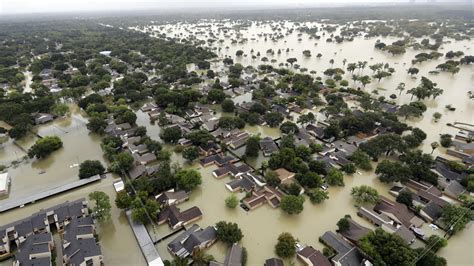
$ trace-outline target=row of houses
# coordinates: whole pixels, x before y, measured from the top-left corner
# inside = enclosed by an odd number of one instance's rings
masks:
[[[147,145],[142,143],[144,137],[136,135],[136,128],[128,123],[117,124],[112,116],[109,116],[107,120],[107,126],[105,129],[105,133],[110,136],[120,138],[123,143],[121,149],[130,153],[134,160],[133,166],[128,172],[129,177],[133,180],[143,176],[148,176],[153,174],[159,170],[159,166],[155,164],[157,161],[157,157],[155,153],[149,150]]]
[[[103,258],[99,244],[97,242],[94,222],[88,212],[87,203],[84,198],[71,202],[66,202],[33,214],[31,216],[0,227],[0,258],[10,257],[16,249],[14,265],[52,265],[52,253],[56,247],[53,240],[52,232],[59,232],[61,239],[62,261],[64,265],[101,265]]]

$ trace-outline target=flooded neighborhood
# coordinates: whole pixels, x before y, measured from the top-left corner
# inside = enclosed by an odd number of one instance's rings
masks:
[[[0,265],[231,265],[473,265],[474,129],[473,18],[466,4],[398,4],[394,6],[298,8],[287,2],[289,9],[255,9],[214,12],[160,12],[96,14],[79,13],[73,18],[60,13],[28,20],[10,15],[0,21],[0,41],[4,48],[0,55]]]

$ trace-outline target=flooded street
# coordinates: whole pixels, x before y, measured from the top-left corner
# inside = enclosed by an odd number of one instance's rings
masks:
[[[426,50],[414,50],[410,47],[404,55],[392,56],[373,47],[378,39],[387,44],[399,40],[395,38],[370,38],[356,37],[353,42],[346,41],[342,43],[326,42],[324,35],[320,40],[310,39],[308,33],[299,34],[296,23],[285,22],[281,32],[285,35],[288,28],[296,29],[282,38],[274,41],[270,36],[275,30],[276,23],[253,24],[249,27],[236,32],[235,24],[224,22],[228,32],[218,31],[219,23],[193,24],[172,24],[149,27],[148,34],[165,34],[169,37],[187,38],[192,35],[203,41],[210,39],[208,32],[213,32],[222,42],[208,42],[206,46],[214,50],[220,58],[231,57],[237,63],[257,67],[262,64],[269,64],[277,68],[289,58],[296,58],[300,68],[316,71],[315,77],[320,76],[325,79],[323,72],[329,68],[339,67],[346,70],[347,64],[343,64],[343,59],[348,62],[367,61],[369,65],[377,63],[387,63],[397,71],[393,75],[380,81],[374,80],[364,88],[352,80],[352,74],[347,71],[342,77],[350,82],[348,86],[371,92],[374,97],[382,96],[388,99],[393,93],[398,97],[393,101],[399,105],[409,103],[412,97],[406,91],[418,85],[423,75],[437,83],[444,93],[435,99],[423,100],[428,109],[421,118],[400,119],[411,126],[421,128],[428,136],[420,148],[427,153],[432,153],[431,143],[439,140],[439,134],[454,134],[460,131],[445,124],[459,122],[474,124],[474,100],[469,99],[468,92],[474,90],[474,65],[461,66],[459,73],[453,75],[442,72],[436,75],[428,73],[445,61],[444,57],[416,65],[421,71],[415,78],[406,73],[415,55]],[[289,232],[302,243],[322,251],[324,247],[317,239],[327,231],[335,231],[337,221],[347,214],[363,226],[375,229],[368,221],[357,216],[357,209],[350,193],[354,186],[368,185],[376,189],[380,195],[394,199],[388,192],[391,185],[380,182],[373,171],[344,176],[345,187],[330,186],[329,199],[321,204],[314,204],[305,196],[304,210],[299,215],[288,215],[279,208],[273,209],[268,203],[248,212],[239,207],[232,209],[225,207],[225,199],[231,195],[225,185],[231,178],[215,179],[212,174],[216,166],[202,167],[197,163],[191,164],[183,159],[182,154],[174,152],[175,146],[164,144],[163,148],[172,152],[171,163],[187,168],[197,169],[202,175],[202,185],[192,192],[190,200],[178,205],[182,211],[197,205],[204,215],[197,223],[203,228],[223,220],[237,223],[245,236],[240,244],[248,250],[248,266],[262,265],[266,259],[276,257],[274,249],[279,233]],[[8,140],[0,145],[0,164],[10,166],[11,185],[8,200],[17,199],[78,180],[78,164],[85,160],[98,160],[106,165],[100,145],[102,136],[90,134],[86,126],[88,117],[75,105],[71,105],[71,114],[47,124],[34,127],[33,131],[19,141]],[[111,220],[98,226],[98,233],[105,265],[147,265],[124,213],[115,207],[113,183],[118,177],[104,179],[93,184],[0,214],[0,225],[23,218],[40,209],[84,197],[94,191],[103,191],[109,195],[112,207]],[[450,239],[447,246],[437,254],[447,259],[449,265],[463,266],[472,265],[474,241],[474,226],[472,221],[467,228]],[[43,160],[24,159],[27,151],[39,137],[55,135],[61,138],[64,146]],[[138,109],[136,125],[146,127],[148,136],[155,140],[160,140],[160,126],[151,123],[147,113]],[[280,129],[257,125],[246,125],[244,130],[251,134],[276,139],[281,137]],[[468,47],[474,47],[474,40],[457,41],[447,40],[439,52],[464,50]],[[224,243],[217,243],[207,250],[218,262],[223,262],[228,248]],[[148,227],[153,240],[172,233],[167,224]],[[166,245],[178,235],[174,235],[155,245],[163,259],[172,259]],[[250,165],[258,169],[267,158],[260,151],[258,157],[246,160]],[[252,101],[252,92],[247,92],[232,98],[236,104]],[[25,92],[31,92],[32,72],[25,72]],[[222,114],[220,105],[214,105],[215,117],[232,116],[231,112]],[[368,67],[363,70],[355,70],[354,75],[374,75]],[[447,158],[446,149],[440,147],[433,152],[433,156],[440,155]],[[224,68],[221,63],[211,63],[212,70],[222,72]],[[406,83],[406,89],[401,94],[395,89],[400,82]],[[233,151],[241,157],[246,152],[244,147]],[[440,231],[434,233],[424,225],[425,234],[444,234]],[[443,116],[436,123],[433,118],[435,111]],[[295,259],[291,261],[285,261],[285,265],[301,264]],[[245,51],[243,57],[235,57],[237,50]],[[318,23],[304,23],[307,27],[322,26]],[[303,56],[304,50],[311,50],[312,57]],[[457,111],[449,111],[444,107],[451,104]],[[423,247],[422,243],[418,240],[411,247]],[[0,266],[12,264],[12,260],[0,262]],[[244,198],[246,193],[238,193],[238,199]],[[294,122],[298,116],[292,113]],[[321,58],[315,57],[319,53],[323,54]],[[273,50],[274,54],[268,53],[269,48]],[[251,58],[259,52],[257,59]],[[262,63],[262,57],[268,58]],[[301,71],[293,68],[296,73]]]
[[[346,41],[342,43],[326,42],[324,36],[320,40],[310,39],[309,35],[304,33],[300,36],[296,30],[281,39],[273,40],[264,36],[274,33],[273,27],[278,23],[258,25],[254,22],[249,28],[244,28],[239,31],[232,29],[233,23],[226,22],[221,24],[215,23],[189,24],[169,24],[151,27],[150,33],[166,34],[167,36],[184,38],[195,35],[198,40],[207,40],[211,31],[221,41],[210,43],[209,48],[214,49],[220,58],[231,57],[235,62],[256,67],[262,64],[268,64],[278,68],[280,63],[286,63],[287,58],[296,58],[300,68],[316,71],[315,77],[320,76],[326,78],[322,73],[327,69],[333,67],[340,67],[346,72],[343,76],[349,83],[349,87],[357,87],[368,92],[372,92],[374,97],[384,96],[387,100],[392,93],[396,95],[395,103],[400,105],[411,102],[411,95],[405,92],[409,89],[418,85],[423,75],[437,83],[439,88],[443,89],[444,93],[435,99],[428,99],[424,101],[428,108],[422,117],[405,121],[411,126],[421,128],[428,135],[421,147],[424,152],[431,152],[431,143],[439,140],[439,135],[447,133],[454,134],[459,130],[446,126],[446,123],[461,122],[474,124],[474,101],[468,98],[468,91],[474,91],[474,65],[462,65],[458,74],[453,75],[443,72],[436,75],[427,73],[436,69],[437,65],[445,61],[445,57],[420,63],[413,65],[421,71],[415,76],[410,76],[407,72],[416,54],[423,52],[429,52],[429,50],[415,50],[409,47],[405,54],[394,56],[374,48],[374,44],[378,40],[385,43],[391,43],[399,39],[393,37],[383,38],[368,38],[356,37],[353,42]],[[354,84],[351,73],[345,70],[348,62],[367,61],[369,65],[377,63],[387,63],[397,71],[391,76],[380,81],[374,80],[364,88],[360,83]],[[441,47],[439,52],[465,50],[470,47],[474,47],[474,40],[456,41],[448,38]],[[247,102],[251,100],[251,92],[232,99],[237,103]],[[363,70],[355,70],[353,74],[370,76],[374,73],[368,67]],[[286,33],[285,29],[297,28],[294,22],[285,22],[282,28],[282,34]],[[406,83],[406,89],[400,95],[396,88],[400,82]],[[433,115],[436,111],[443,115],[438,122],[434,122]],[[317,26],[321,27],[322,23],[308,23],[300,25],[311,27]],[[303,50],[310,50],[313,55],[308,58],[303,55]],[[449,104],[453,105],[457,111],[449,111],[444,107]],[[239,57],[234,56],[238,50],[242,50],[245,56]],[[218,30],[219,24],[227,28],[227,33]],[[444,154],[444,150],[440,148],[432,155]],[[233,40],[249,40],[243,43],[233,43]],[[215,69],[220,69],[220,64],[212,64]],[[267,53],[270,48],[274,51],[274,55]],[[264,57],[269,58],[267,62],[260,61]],[[252,55],[259,54],[256,59],[252,59]],[[315,57],[319,53],[323,54],[321,58]],[[335,64],[329,63],[332,58]],[[339,29],[333,34],[338,35]],[[281,54],[276,53],[280,48]],[[347,63],[343,64],[344,58]]]
[[[248,250],[248,265],[262,265],[266,259],[276,256],[274,249],[278,235],[282,232],[290,232],[304,244],[311,245],[317,249],[322,250],[324,246],[318,242],[318,238],[325,232],[329,230],[333,231],[337,228],[336,224],[339,219],[348,214],[359,223],[369,228],[375,228],[370,223],[356,215],[357,210],[350,194],[351,187],[366,184],[376,188],[382,195],[392,198],[388,193],[389,186],[380,182],[372,173],[362,173],[362,175],[346,176],[345,181],[345,187],[330,187],[329,192],[329,199],[321,204],[313,204],[307,199],[304,204],[304,211],[298,215],[288,215],[278,208],[274,209],[267,204],[248,212],[239,207],[232,209],[226,208],[224,200],[232,194],[225,188],[225,184],[232,179],[228,177],[219,180],[212,177],[212,171],[217,168],[213,167],[199,168],[203,178],[203,184],[191,194],[190,200],[178,206],[183,210],[197,205],[203,212],[203,218],[196,223],[203,227],[214,224],[222,220],[234,222],[238,224],[244,235],[242,245]],[[208,252],[214,256],[218,261],[223,261],[226,249],[224,244],[220,243],[213,246]],[[165,247],[173,238],[173,236],[157,245],[160,253],[164,258],[172,258]],[[169,230],[167,225],[161,225],[156,232],[161,236],[167,234]],[[237,195],[239,199],[244,197],[245,193],[241,193]]]
[[[436,75],[428,74],[446,59],[442,58],[415,65],[421,72],[414,78],[406,73],[415,55],[426,50],[414,50],[410,47],[404,55],[393,56],[373,48],[377,39],[387,43],[395,42],[396,38],[368,38],[356,37],[354,41],[338,44],[334,42],[326,42],[324,37],[319,40],[311,39],[304,33],[299,37],[297,30],[276,41],[265,39],[264,34],[274,33],[269,23],[259,26],[254,24],[237,32],[232,28],[233,24],[226,22],[221,25],[228,27],[228,33],[219,32],[217,23],[166,25],[154,26],[148,33],[165,34],[170,37],[186,38],[192,34],[200,40],[207,40],[211,31],[222,41],[213,42],[209,45],[221,58],[232,57],[236,63],[255,66],[265,63],[277,67],[288,58],[295,57],[301,68],[317,71],[315,76],[323,76],[322,72],[331,67],[347,68],[343,63],[344,58],[348,62],[367,61],[369,65],[377,63],[387,63],[397,71],[393,75],[380,81],[374,80],[363,89],[360,83],[354,84],[351,78],[352,74],[346,71],[344,79],[349,80],[349,87],[357,87],[372,93],[374,97],[384,96],[387,100],[392,93],[396,95],[395,103],[400,105],[410,102],[411,95],[405,91],[419,84],[421,76],[425,76],[437,83],[444,93],[435,99],[424,100],[428,109],[421,118],[404,121],[411,126],[420,128],[428,135],[421,148],[424,152],[431,153],[431,143],[439,140],[439,135],[446,133],[454,134],[459,131],[445,123],[462,122],[474,124],[474,101],[470,100],[467,93],[474,89],[474,74],[472,65],[462,66],[460,72],[454,75],[442,72]],[[372,229],[374,227],[358,217],[350,193],[351,187],[365,184],[376,188],[381,195],[387,196],[389,186],[378,181],[373,172],[345,177],[346,186],[342,188],[330,188],[329,200],[319,205],[313,205],[307,198],[304,211],[300,215],[290,216],[277,209],[265,205],[247,213],[240,208],[232,210],[225,207],[224,201],[231,193],[223,186],[229,179],[217,180],[211,176],[212,168],[201,169],[203,176],[203,185],[191,195],[191,200],[179,207],[184,209],[198,205],[204,213],[203,219],[197,223],[204,227],[222,220],[229,220],[239,224],[245,236],[242,242],[249,252],[249,265],[261,265],[265,259],[275,256],[274,247],[278,233],[289,231],[303,243],[322,250],[323,246],[317,240],[326,230],[335,230],[337,220],[349,213],[356,221]],[[446,258],[450,265],[471,265],[473,258],[464,254],[472,254],[472,239],[474,239],[474,228],[471,223],[463,232],[449,240],[448,246],[441,251],[440,255]],[[449,40],[443,44],[440,52],[463,50],[474,45],[474,41],[459,41]],[[253,134],[275,137],[279,137],[279,130],[260,126],[254,127],[246,126],[246,130]],[[222,244],[218,244],[210,249],[209,253],[222,261],[225,248]],[[249,92],[233,99],[237,104],[252,100]],[[406,89],[399,97],[399,92],[395,89],[400,82],[406,83]],[[254,166],[259,166],[264,159],[260,156],[248,162]],[[371,69],[353,71],[358,75],[373,75]],[[165,241],[158,245],[161,254],[168,254]],[[441,155],[448,158],[443,147],[434,151],[433,156]],[[435,112],[442,113],[442,118],[436,123],[432,117]],[[276,53],[272,55],[265,52],[269,49],[282,50],[281,54]],[[309,58],[302,55],[302,50],[310,50],[313,56]],[[450,103],[455,107],[457,111],[449,111],[444,107]],[[242,50],[245,56],[239,57],[235,56],[237,50]],[[211,64],[214,70],[220,70],[219,64]],[[294,23],[286,22],[285,28],[293,27]],[[322,25],[315,23],[305,23],[306,26]],[[231,41],[248,39],[248,41],[241,43]],[[262,57],[268,57],[268,62],[261,62]],[[252,55],[261,54],[256,59],[252,59]],[[316,53],[322,53],[321,59],[316,57]],[[334,66],[330,62],[330,58],[335,61]],[[413,246],[422,246],[419,242]]]
[[[77,107],[71,109],[72,113],[70,117],[59,118],[48,124],[35,127],[34,132],[41,136],[59,136],[63,142],[63,147],[46,158],[41,160],[36,160],[28,159],[17,166],[9,169],[9,173],[11,177],[11,188],[8,199],[13,200],[30,194],[47,190],[51,188],[70,183],[79,179],[78,174],[79,168],[74,164],[79,164],[85,160],[99,160],[104,162],[100,145],[101,136],[91,135],[86,127],[87,120],[81,113]],[[7,154],[6,159],[2,156],[0,161],[16,160],[27,155],[10,141],[5,144],[7,148],[1,149],[2,153]],[[33,145],[37,138],[32,134],[18,142],[19,146],[26,150]]]

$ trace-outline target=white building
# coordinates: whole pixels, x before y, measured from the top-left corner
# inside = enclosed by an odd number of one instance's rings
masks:
[[[9,174],[7,173],[1,173],[0,176],[0,196],[5,195],[8,193],[9,186],[10,180]]]

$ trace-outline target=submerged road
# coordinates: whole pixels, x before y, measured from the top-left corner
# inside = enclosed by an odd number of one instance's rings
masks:
[[[19,207],[21,207],[26,204],[35,202],[67,191],[98,181],[101,179],[101,175],[96,175],[89,178],[83,179],[67,184],[60,186],[41,192],[31,195],[19,199],[11,200],[4,200],[0,201],[0,213]]]

